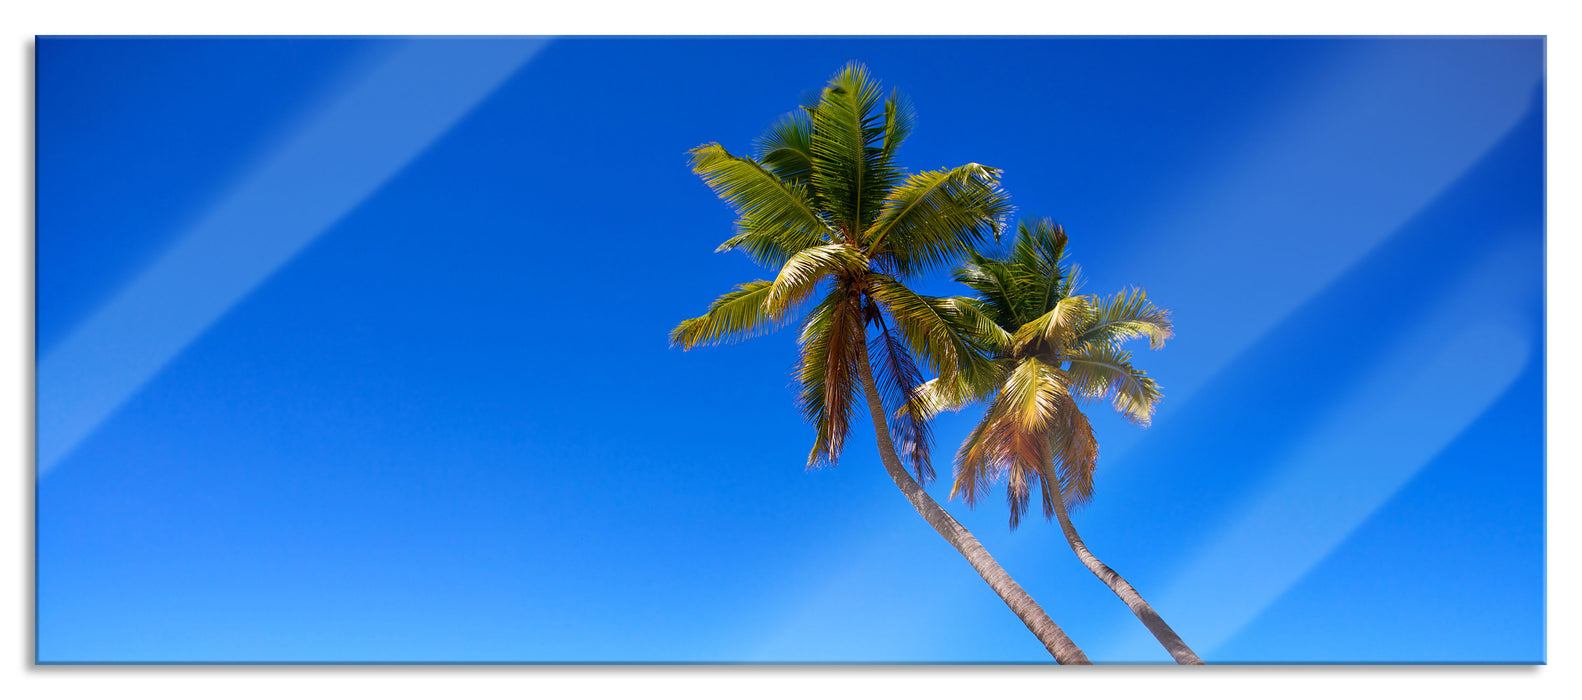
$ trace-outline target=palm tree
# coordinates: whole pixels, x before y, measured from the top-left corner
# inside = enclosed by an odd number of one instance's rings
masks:
[[[1098,444],[1078,401],[1109,398],[1116,410],[1135,424],[1146,426],[1162,394],[1154,380],[1132,365],[1129,353],[1120,348],[1127,341],[1146,336],[1155,350],[1173,333],[1168,311],[1151,304],[1142,288],[1124,291],[1107,298],[1076,294],[1076,269],[1062,267],[1067,238],[1062,228],[1047,219],[1019,225],[1015,246],[1003,258],[989,258],[970,251],[971,262],[958,269],[954,278],[977,292],[976,298],[952,297],[956,310],[971,321],[973,342],[991,357],[990,371],[945,372],[919,389],[901,415],[924,420],[943,410],[955,410],[975,401],[987,401],[986,413],[958,450],[953,498],[959,492],[971,506],[1003,476],[1006,482],[1012,529],[1017,527],[1034,489],[1040,490],[1045,516],[1057,518],[1069,544],[1083,564],[1116,593],[1180,664],[1203,663],[1125,579],[1090,553],[1070,521],[1068,509],[1084,505],[1092,498]]]
[[[854,62],[838,72],[812,103],[780,119],[759,140],[754,157],[735,156],[714,142],[690,151],[693,171],[737,212],[736,232],[718,250],[739,250],[776,273],[773,279],[744,283],[714,301],[703,316],[682,321],[671,333],[672,344],[685,349],[749,338],[785,325],[815,296],[820,298],[802,318],[796,374],[800,407],[817,432],[808,468],[835,464],[841,454],[860,386],[872,421],[883,466],[912,505],[936,531],[956,548],[1061,664],[1088,662],[1084,654],[960,523],[950,516],[919,484],[931,480],[926,420],[898,413],[922,382],[914,356],[943,377],[975,376],[989,365],[971,344],[954,303],[913,292],[901,280],[952,264],[988,237],[997,237],[1010,205],[999,187],[997,170],[973,163],[950,169],[907,174],[895,163],[896,150],[911,130],[911,107],[895,92],[885,99],[864,67]],[[896,442],[912,466],[917,479],[903,466]]]

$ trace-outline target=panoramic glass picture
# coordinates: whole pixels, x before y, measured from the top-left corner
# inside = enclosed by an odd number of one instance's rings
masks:
[[[1545,664],[1545,38],[991,37],[151,38],[39,37],[36,44],[36,325],[35,662],[39,664]]]

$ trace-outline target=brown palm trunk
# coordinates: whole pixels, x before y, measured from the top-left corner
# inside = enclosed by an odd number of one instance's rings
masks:
[[[1060,664],[1091,664],[1086,656],[1036,602],[1009,575],[993,558],[971,533],[951,516],[914,480],[901,463],[889,434],[886,418],[864,344],[859,342],[860,372],[878,443],[881,460],[892,479],[918,512],[934,529],[966,558],[975,570],[1014,612]]]
[[[1203,661],[1194,653],[1125,579],[1094,556],[1087,548],[1071,522],[1062,499],[1057,496],[1053,500],[1056,515],[1067,540],[1072,549],[1085,566],[1110,588],[1131,610],[1172,656],[1179,665],[1204,665]],[[1055,484],[1059,483],[1052,472],[1046,475]]]

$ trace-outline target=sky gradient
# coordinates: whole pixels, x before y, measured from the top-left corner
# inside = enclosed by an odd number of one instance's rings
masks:
[[[812,435],[793,404],[794,331],[688,354],[667,347],[667,330],[734,284],[765,275],[742,256],[713,254],[733,216],[686,168],[685,150],[713,140],[736,152],[850,59],[911,96],[920,119],[900,158],[914,172],[973,161],[998,167],[1019,214],[1060,220],[1091,293],[1139,285],[1175,313],[1177,335],[1161,351],[1135,351],[1167,395],[1152,427],[1138,430],[1096,404],[1089,411],[1102,446],[1093,504],[1072,516],[1093,552],[1127,577],[1207,662],[1542,662],[1544,658],[1544,45],[1541,39],[817,39],[157,40],[41,38],[38,43],[38,662],[1049,662],[1047,654],[959,556],[919,519],[885,476],[861,424],[836,469],[803,470]],[[1008,532],[1004,504],[945,502],[1095,662],[1164,662],[1168,656],[1042,520]],[[972,408],[936,422],[936,455],[948,455],[976,420]],[[963,293],[941,275],[918,283],[927,292]]]

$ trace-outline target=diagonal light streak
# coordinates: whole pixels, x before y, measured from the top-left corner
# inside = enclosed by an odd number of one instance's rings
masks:
[[[1214,649],[1235,635],[1339,546],[1494,403],[1513,384],[1529,362],[1534,345],[1532,329],[1520,319],[1537,245],[1530,240],[1508,246],[1454,287],[1458,291],[1442,301],[1429,319],[1390,352],[1352,396],[1336,407],[1328,421],[1310,433],[1268,488],[1169,582],[1155,604],[1168,612],[1171,625],[1211,662]],[[1153,658],[1157,650],[1144,645],[1108,657]]]
[[[1134,227],[1141,255],[1124,269],[1124,281],[1148,287],[1151,296],[1174,310],[1181,335],[1172,341],[1169,361],[1176,369],[1166,379],[1169,399],[1160,407],[1163,415],[1176,408],[1254,342],[1404,226],[1504,139],[1530,110],[1543,70],[1541,48],[1532,42],[1408,41],[1361,45],[1349,53],[1265,128],[1249,130],[1236,156],[1155,210],[1158,214]],[[1215,313],[1198,313],[1199,303],[1214,307]]]
[[[407,42],[323,108],[163,254],[42,358],[38,367],[38,476],[43,477],[172,359],[290,259],[385,184],[493,92],[548,43],[543,39],[422,39]]]

